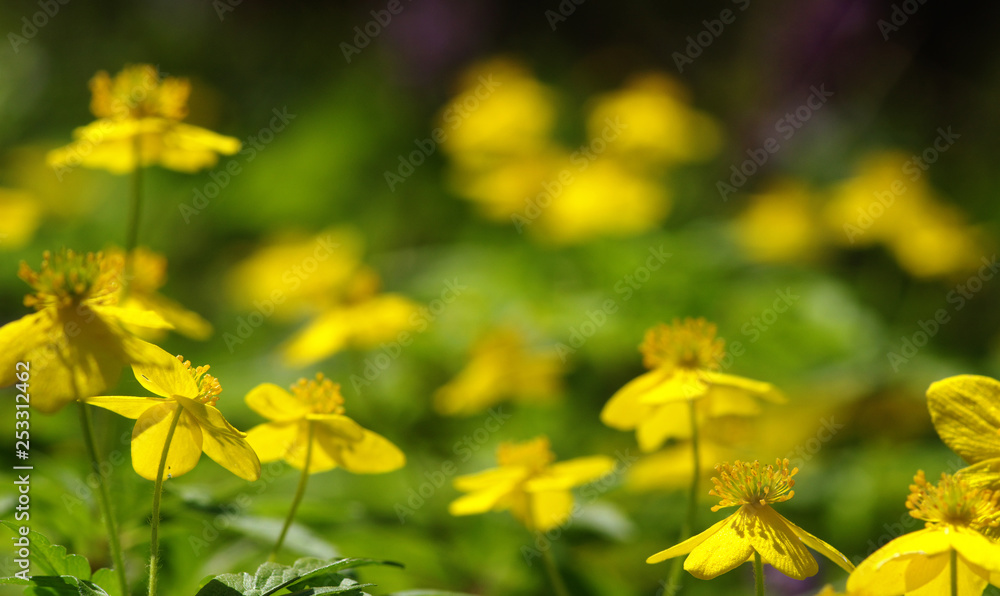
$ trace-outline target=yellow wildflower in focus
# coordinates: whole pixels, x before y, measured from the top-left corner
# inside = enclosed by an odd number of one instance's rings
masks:
[[[719,504],[712,507],[713,511],[732,506],[740,507],[736,512],[699,534],[648,558],[647,563],[653,564],[688,553],[683,568],[699,579],[711,579],[752,560],[756,551],[762,560],[787,576],[800,580],[818,573],[818,563],[806,547],[812,548],[850,573],[854,569],[846,557],[827,543],[800,528],[776,512],[770,505],[788,500],[793,496],[794,476],[799,469],[788,470],[788,460],[779,460],[764,469],[757,460],[750,464],[738,461],[731,465],[727,463],[718,465],[719,476],[712,479],[715,487],[708,493],[721,499]]]
[[[41,222],[43,207],[39,201],[27,192],[5,189],[0,189],[0,251],[10,251],[23,247],[32,239]]]
[[[132,254],[133,262],[132,268],[133,276],[129,281],[126,294],[122,306],[127,309],[154,312],[170,323],[175,331],[190,338],[202,340],[208,338],[212,332],[211,324],[195,312],[189,311],[176,302],[158,293],[159,288],[163,286],[166,280],[167,261],[164,256],[139,246]],[[162,335],[161,330],[132,326],[127,327],[138,335],[152,339]]]
[[[192,172],[216,165],[219,154],[233,154],[240,150],[240,140],[181,122],[186,116],[190,85],[187,80],[171,77],[161,78],[157,68],[151,65],[142,64],[127,66],[113,78],[102,70],[89,81],[92,95],[91,111],[99,120],[74,130],[74,143],[49,153],[47,162],[58,171],[80,165],[108,170],[114,173],[127,173],[139,166],[158,164],[177,171]]]
[[[515,329],[501,328],[492,331],[475,344],[472,349],[470,362],[454,379],[436,391],[434,397],[435,410],[444,415],[469,415],[486,409],[506,399],[527,402],[551,401],[562,392],[562,379],[565,369],[559,356],[553,351],[543,352],[529,351],[521,333]]]
[[[981,595],[987,584],[1000,585],[1000,544],[995,543],[995,530],[1000,521],[999,493],[987,490],[977,490],[962,477],[943,474],[937,487],[927,482],[921,470],[915,477],[906,504],[911,516],[926,522],[925,529],[903,535],[893,540],[861,562],[848,579],[848,592],[868,596],[936,596],[951,593],[952,561],[956,561],[958,596]]]
[[[498,468],[456,478],[453,485],[460,491],[470,493],[455,500],[449,505],[449,513],[458,516],[508,510],[529,530],[542,532],[564,524],[569,520],[573,510],[572,488],[598,479],[613,471],[616,462],[605,456],[583,457],[556,463],[547,437],[540,437],[521,443],[504,442],[500,446],[497,453]]]
[[[301,379],[287,391],[273,384],[261,384],[249,392],[245,399],[250,408],[271,421],[255,427],[248,432],[248,439],[263,463],[284,459],[296,469],[304,469],[308,460],[307,473],[311,474],[339,467],[354,473],[381,473],[395,470],[405,465],[405,456],[397,447],[384,437],[362,427],[345,415],[339,386],[317,373],[315,380]]]
[[[648,164],[669,164],[681,162],[703,161],[715,155],[721,144],[720,128],[712,117],[689,106],[683,86],[667,75],[653,72],[633,78],[621,89],[597,97],[586,122],[591,139],[598,139],[611,122],[620,132],[620,136],[607,144],[609,154],[621,157],[624,161]]]
[[[752,196],[747,207],[735,222],[735,232],[737,240],[746,250],[750,259],[758,262],[783,263],[807,261],[816,255],[823,247],[825,231],[819,217],[812,192],[804,185],[795,181],[788,180],[776,183],[766,191]]]
[[[155,365],[133,364],[133,374],[143,387],[159,397],[111,396],[89,397],[85,403],[104,408],[136,421],[132,434],[131,451],[133,468],[143,478],[155,481],[166,440],[172,425],[176,425],[168,449],[165,472],[171,478],[179,476],[194,468],[203,452],[226,469],[243,479],[254,481],[260,477],[260,461],[246,440],[247,435],[230,425],[216,406],[221,390],[218,380],[207,373],[209,366],[191,367],[190,363],[156,348],[158,354]]]
[[[80,254],[70,250],[63,250],[56,253],[44,252],[41,269],[36,272],[22,261],[17,275],[34,289],[24,300],[26,306],[34,308],[36,312],[0,327],[0,387],[15,382],[15,362],[31,362],[32,405],[46,413],[55,412],[71,401],[96,395],[115,385],[125,363],[151,365],[154,347],[129,334],[122,326],[132,325],[150,328],[171,328],[170,324],[153,312],[122,308],[118,303],[125,259],[117,252]]]
[[[716,338],[716,327],[702,319],[687,318],[682,322],[676,319],[672,325],[661,324],[648,330],[640,350],[644,356],[644,364],[650,371],[629,382],[611,397],[601,412],[601,419],[604,424],[620,430],[635,430],[641,450],[648,452],[654,451],[669,437],[685,437],[691,435],[687,401],[708,400],[701,411],[709,417],[729,415],[753,415],[759,411],[757,398],[779,403],[784,400],[771,384],[719,372],[721,360],[725,354],[724,340]]]
[[[948,447],[971,465],[957,473],[975,488],[987,487],[1000,490],[1000,410],[996,407],[1000,396],[1000,382],[990,377],[974,375],[958,375],[932,383],[927,392],[928,406],[932,421],[939,436]]]

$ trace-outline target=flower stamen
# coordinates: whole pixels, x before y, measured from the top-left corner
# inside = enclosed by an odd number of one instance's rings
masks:
[[[191,375],[198,387],[198,395],[193,399],[207,405],[215,406],[219,399],[222,389],[218,379],[206,373],[210,368],[209,364],[192,368],[191,362],[186,360],[178,354],[177,359],[181,362]]]
[[[101,252],[81,254],[71,250],[63,249],[54,254],[49,251],[44,251],[42,265],[39,271],[35,272],[22,260],[17,275],[36,291],[24,298],[24,305],[40,310],[50,307],[60,308],[79,304],[84,300],[97,300],[110,304],[116,303],[124,261],[120,254],[106,254]]]
[[[300,379],[289,388],[297,400],[309,406],[312,412],[318,414],[343,414],[345,410],[343,406],[344,400],[340,391],[340,385],[325,378],[322,373],[317,373],[315,380]]]
[[[734,464],[724,463],[715,466],[719,476],[711,478],[714,485],[709,494],[721,498],[720,503],[712,507],[712,511],[717,511],[722,508],[739,505],[750,505],[761,506],[789,500],[794,496],[794,475],[798,473],[798,468],[789,469],[789,459],[777,459],[775,465],[769,464],[763,470],[759,461],[748,463],[737,460]]]
[[[723,339],[716,338],[717,330],[716,326],[702,318],[695,319],[687,318],[682,322],[676,318],[671,325],[661,324],[648,330],[640,349],[644,357],[644,365],[648,368],[666,367],[671,368],[675,367],[693,370],[702,369],[714,370],[719,368],[719,360],[725,355],[725,343]]]
[[[910,486],[911,494],[907,496],[906,505],[911,516],[925,521],[928,528],[943,525],[966,527],[981,532],[991,531],[1000,526],[1000,491],[992,491],[987,489],[977,490],[972,488],[961,475],[950,475],[942,473],[940,482],[935,486],[927,482],[924,471],[920,470],[914,477],[914,484]]]

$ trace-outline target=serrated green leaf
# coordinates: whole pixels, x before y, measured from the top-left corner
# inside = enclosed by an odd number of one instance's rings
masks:
[[[66,575],[85,580],[91,579],[91,571],[89,563],[85,557],[73,554],[68,554],[64,546],[54,545],[43,535],[33,530],[29,530],[28,537],[31,543],[30,556],[33,574],[43,576],[61,576]],[[2,524],[18,535],[20,526],[6,520],[0,520]]]
[[[420,589],[409,590],[398,592],[394,592],[386,596],[476,596],[471,594],[436,590]]]
[[[354,558],[341,559],[333,562],[312,558],[298,559],[291,567],[270,562],[262,564],[253,575],[247,573],[233,574],[222,574],[211,579],[198,591],[197,596],[268,596],[293,584],[305,586],[302,582],[308,578],[322,574],[326,575],[333,574],[339,570],[372,565],[388,565],[403,566],[397,563],[370,559]]]
[[[29,582],[32,586],[25,589],[25,594],[32,596],[109,596],[100,586],[88,581],[72,576],[64,575],[62,576],[31,576]]]
[[[363,596],[362,588],[374,586],[376,584],[368,583],[362,584],[352,579],[341,576],[339,585],[330,584],[311,586],[304,589],[298,589],[298,587],[290,587],[289,590],[295,590],[286,596],[312,596],[324,594],[348,594],[351,596]],[[320,577],[330,578],[330,575],[325,574]]]

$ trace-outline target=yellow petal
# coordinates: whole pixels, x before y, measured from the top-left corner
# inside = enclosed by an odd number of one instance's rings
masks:
[[[727,387],[744,391],[756,397],[779,404],[784,403],[787,401],[775,387],[769,383],[748,379],[743,377],[716,372],[708,371],[703,373],[703,379],[714,386]]]
[[[636,438],[642,451],[648,453],[654,451],[660,447],[666,439],[674,437],[687,438],[691,436],[690,408],[692,402],[684,401],[675,401],[658,405],[638,424]]]
[[[923,560],[914,559],[907,568],[906,574],[907,596],[938,596],[951,594],[951,575],[950,554],[943,553]],[[959,556],[957,568],[957,595],[962,596],[981,596],[988,582],[988,574],[978,567],[969,565],[963,558]]]
[[[290,366],[303,367],[320,360],[341,350],[346,346],[351,330],[351,321],[347,310],[338,308],[326,312],[322,314],[293,336],[283,347],[283,354],[286,361]]]
[[[364,428],[363,439],[356,441],[346,440],[324,423],[317,423],[316,438],[322,448],[343,468],[354,473],[382,473],[399,469],[405,465],[405,456],[395,445],[380,435]]]
[[[272,383],[264,383],[253,388],[245,397],[246,404],[257,413],[270,420],[277,421],[289,421],[304,418],[310,411],[307,405],[298,400],[288,391]]]
[[[696,399],[704,395],[709,387],[703,379],[699,371],[677,368],[662,382],[652,387],[640,397],[640,401],[645,404],[665,404],[678,401],[684,402]]]
[[[928,405],[935,428],[946,445],[971,464],[1000,456],[1000,410],[995,406],[1000,394],[1000,382],[988,377],[972,375],[958,375],[933,383],[927,391]]]
[[[53,319],[49,311],[39,311],[25,316],[0,327],[0,386],[6,386],[14,383],[16,379],[16,363],[26,361],[23,355],[45,344],[53,323]]]
[[[762,506],[743,506],[737,514],[746,516],[746,536],[754,550],[760,554],[763,561],[769,564],[782,573],[792,578],[801,580],[814,575],[818,572],[818,565],[814,557],[802,543],[783,518],[768,505]]]
[[[655,369],[632,380],[616,392],[605,405],[600,415],[601,421],[607,426],[621,430],[632,430],[643,420],[647,417],[652,410],[652,406],[642,402],[641,398],[654,387],[665,380],[667,374],[661,369]]]
[[[849,593],[869,594],[902,594],[908,589],[905,583],[905,575],[907,567],[911,562],[920,566],[927,557],[947,552],[950,548],[950,541],[946,535],[937,528],[927,528],[898,537],[873,553],[858,565],[848,578],[847,587]]]
[[[123,325],[128,325],[153,329],[172,329],[173,325],[161,317],[158,313],[148,310],[142,310],[136,307],[100,306],[95,306],[89,307],[97,314],[110,323],[117,323]]]
[[[294,449],[300,433],[300,428],[304,423],[300,421],[287,421],[283,422],[270,422],[259,425],[249,430],[247,434],[247,440],[256,453],[261,462],[269,462],[284,459],[288,453]]]
[[[529,492],[567,490],[573,487],[594,481],[611,472],[615,466],[615,460],[604,456],[591,456],[578,458],[553,464],[547,468],[543,474],[528,481],[525,485],[525,490]]]
[[[351,442],[362,441],[365,437],[365,430],[356,422],[346,416],[335,414],[308,414],[305,419],[309,420],[316,421],[324,430],[333,436]]]
[[[131,446],[132,462],[135,471],[143,478],[155,481],[166,438],[174,416],[179,404],[172,402],[160,404],[146,410],[138,419],[133,430]],[[202,432],[196,419],[185,411],[181,411],[180,418],[170,442],[164,477],[170,476],[177,477],[193,469],[200,458],[202,451]]]
[[[951,545],[959,554],[963,558],[972,564],[993,573],[1000,573],[1000,544],[993,542],[978,532],[957,528],[951,536]]]
[[[749,560],[754,552],[748,539],[748,525],[754,523],[752,517],[742,513],[742,509],[725,519],[723,524],[717,524],[713,527],[718,529],[692,549],[682,567],[698,579],[710,579],[736,568]]]
[[[452,502],[449,506],[449,514],[457,516],[479,514],[495,509],[504,497],[508,496],[512,487],[502,484],[498,484],[461,497]]]
[[[203,431],[203,451],[214,461],[241,478],[251,481],[257,480],[260,475],[260,462],[255,452],[246,440],[246,434],[236,429],[229,423],[218,409],[212,406],[178,395],[174,398],[184,407],[185,411],[195,418]]]
[[[190,371],[175,357],[155,345],[147,344],[143,361],[132,365],[132,369],[135,376],[141,385],[149,391],[162,397],[185,396],[198,395],[198,387],[191,375]]]
[[[456,489],[465,492],[471,492],[485,490],[495,486],[503,486],[509,489],[520,482],[529,474],[525,468],[518,466],[505,466],[455,478],[453,484]]]
[[[166,403],[173,403],[172,401],[162,398],[123,396],[98,396],[85,399],[85,403],[105,409],[109,410],[130,419],[137,419],[147,410],[158,405]]]
[[[565,490],[553,490],[555,491],[534,492],[529,494],[530,501],[531,521],[530,529],[542,532],[565,524],[569,519],[573,511],[574,504],[572,492]]]
[[[849,573],[854,570],[854,566],[844,555],[827,543],[804,530],[779,514],[775,513],[794,533],[805,545],[815,550],[836,564]]]
[[[319,424],[315,422],[303,419],[296,424],[297,428],[296,438],[289,446],[283,457],[294,468],[301,470],[305,467],[307,456],[309,461],[308,473],[313,474],[326,471],[338,467],[338,462],[320,444],[317,438]]]
[[[211,324],[197,313],[186,309],[178,303],[158,294],[138,295],[133,293],[130,298],[123,306],[127,308],[131,307],[139,310],[155,312],[177,332],[193,339],[202,340],[207,339],[211,334],[213,329]],[[139,326],[143,328],[148,328],[147,324]]]
[[[731,523],[732,515],[714,524],[706,530],[674,546],[659,552],[647,558],[646,562],[649,564],[655,564],[674,557],[689,553],[724,527]]]

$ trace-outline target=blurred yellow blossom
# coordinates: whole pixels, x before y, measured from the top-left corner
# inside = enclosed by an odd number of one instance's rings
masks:
[[[237,139],[220,135],[208,130],[181,122],[186,116],[190,85],[187,80],[171,77],[161,78],[156,66],[145,64],[127,66],[113,78],[105,71],[98,72],[90,81],[92,97],[90,109],[99,120],[74,130],[74,143],[48,153],[47,162],[59,172],[80,165],[108,170],[118,174],[133,171],[136,167],[157,164],[176,171],[191,172],[216,165],[219,154],[235,154],[242,144]]]
[[[695,413],[709,417],[732,415],[753,415],[759,412],[758,398],[781,404],[783,397],[771,384],[719,372],[721,360],[725,353],[724,341],[716,337],[716,327],[702,319],[687,318],[682,322],[676,319],[672,325],[661,324],[648,330],[641,348],[645,366],[651,370],[628,383],[612,396],[600,413],[603,424],[621,430],[635,430],[642,451],[655,451],[667,438],[690,436],[690,419],[685,413],[688,408],[687,401],[706,400],[700,409],[696,403]]]
[[[870,596],[895,596],[901,594],[920,596],[936,596],[946,594],[965,596],[981,595],[988,584],[1000,587],[1000,545],[996,541],[996,529],[1000,521],[999,493],[975,489],[962,476],[942,474],[940,482],[936,486],[928,483],[921,470],[914,478],[906,504],[911,516],[926,522],[926,528],[896,538],[866,558],[849,577],[847,585],[849,593]],[[952,578],[957,578],[957,592],[952,591]]]
[[[381,473],[395,470],[405,465],[405,456],[393,443],[378,434],[363,428],[345,414],[339,385],[317,373],[315,380],[301,379],[291,387],[290,392],[270,383],[261,384],[250,391],[245,398],[250,408],[271,421],[255,427],[248,432],[248,440],[263,463],[283,459],[296,468],[311,474],[339,467],[354,473]]]
[[[779,460],[763,469],[759,461],[717,465],[718,477],[712,479],[714,487],[709,493],[721,499],[719,504],[712,507],[713,511],[732,506],[740,506],[736,512],[699,534],[648,558],[647,563],[653,564],[688,553],[683,568],[699,579],[711,579],[754,559],[754,553],[760,554],[761,560],[787,576],[800,580],[818,573],[818,563],[806,547],[814,549],[850,573],[854,568],[846,557],[827,543],[807,532],[776,512],[770,505],[792,499],[797,467],[789,471],[788,460]]]
[[[792,180],[781,180],[773,183],[767,190],[750,197],[748,206],[735,222],[734,230],[738,242],[747,252],[750,259],[760,262],[775,263],[800,262],[812,259],[821,251],[825,243],[825,228],[820,218],[815,193],[802,183]]]
[[[126,324],[150,328],[171,328],[170,324],[153,312],[122,308],[118,303],[125,260],[119,252],[82,254],[65,249],[55,253],[45,252],[40,270],[35,272],[23,261],[17,275],[33,288],[33,293],[25,297],[24,303],[37,311],[0,327],[0,387],[15,381],[15,362],[31,362],[31,404],[44,413],[54,413],[71,401],[96,395],[115,385],[125,364],[154,365],[157,348],[138,339],[123,329]]]
[[[690,485],[693,474],[693,460],[691,454],[691,444],[687,441],[682,441],[668,446],[654,453],[644,456],[634,463],[629,470],[626,487],[633,491],[671,490],[680,489]],[[715,471],[715,462],[732,460],[742,451],[715,441],[701,439],[699,443],[700,457],[699,481],[710,479]],[[681,420],[686,416],[686,412],[680,412]]]
[[[206,340],[212,333],[212,325],[196,313],[188,310],[176,302],[162,295],[158,291],[166,281],[167,260],[164,256],[143,247],[139,247],[132,253],[133,263],[133,277],[128,281],[126,294],[122,302],[123,308],[141,311],[150,311],[159,315],[172,326],[174,331],[193,339]],[[129,330],[143,337],[154,339],[162,336],[162,329],[153,329],[129,325]]]
[[[975,375],[957,375],[935,382],[927,390],[928,406],[933,424],[943,442],[970,465],[956,474],[975,488],[987,487],[1000,490],[1000,411],[997,406],[1000,395],[1000,382],[990,377]]]
[[[43,212],[43,206],[34,196],[26,192],[10,189],[0,189],[0,251],[11,251],[25,246],[33,237],[40,225]]]
[[[559,355],[554,351],[530,350],[522,334],[514,328],[499,328],[490,331],[472,347],[470,362],[455,378],[435,392],[434,399],[435,410],[444,415],[468,415],[484,410],[506,399],[528,402],[550,401],[560,395],[565,368]]]
[[[452,502],[449,508],[450,514],[458,516],[508,510],[529,530],[542,532],[564,524],[569,520],[574,507],[571,489],[598,479],[613,471],[616,462],[606,456],[589,456],[556,463],[547,436],[519,443],[507,442],[501,444],[496,455],[499,467],[454,479],[454,485],[459,491],[470,493]]]

